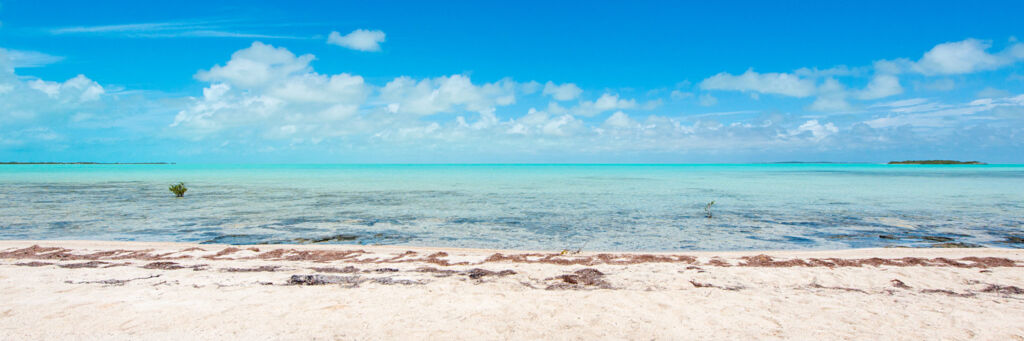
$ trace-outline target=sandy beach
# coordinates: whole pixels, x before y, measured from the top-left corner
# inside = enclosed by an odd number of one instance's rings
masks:
[[[1009,249],[859,249],[835,251],[636,253],[560,253],[383,246],[268,245],[244,246],[122,242],[64,241],[1,241],[0,252],[0,339],[184,339],[207,338],[248,339],[587,339],[1024,339],[1024,251]]]

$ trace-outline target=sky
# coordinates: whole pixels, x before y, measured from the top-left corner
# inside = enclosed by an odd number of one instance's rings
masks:
[[[871,162],[912,159],[978,160],[995,163],[1024,163],[1024,35],[1024,1],[855,1],[690,2],[514,1],[233,2],[53,1],[0,0],[0,161],[54,161],[228,163],[711,163],[804,161]]]

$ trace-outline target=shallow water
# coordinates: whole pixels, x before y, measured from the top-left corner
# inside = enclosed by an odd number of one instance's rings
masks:
[[[1008,237],[1024,237],[1024,165],[942,166],[850,164],[753,164],[749,165],[0,165],[0,239],[74,239],[248,243],[338,243],[533,249],[644,250],[836,249],[853,247],[924,246],[945,242],[1021,248]],[[168,184],[183,181],[190,187],[184,199],[176,199],[167,189]],[[713,218],[705,218],[704,205],[714,199]]]

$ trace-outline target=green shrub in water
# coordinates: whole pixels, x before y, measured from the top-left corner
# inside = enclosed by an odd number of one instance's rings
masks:
[[[710,201],[712,202],[707,203],[705,207],[704,206],[704,210],[706,218],[710,218],[709,219],[713,217],[712,207],[715,203],[715,201]]]
[[[183,197],[187,189],[182,181],[177,184],[173,184],[169,186],[169,190],[174,193],[177,197]]]

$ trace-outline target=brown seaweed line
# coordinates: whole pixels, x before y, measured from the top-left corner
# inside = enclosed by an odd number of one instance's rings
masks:
[[[698,262],[696,257],[683,255],[625,254],[613,254],[603,253],[590,256],[565,256],[560,254],[530,253],[505,255],[497,252],[479,262],[452,262],[446,259],[449,255],[443,251],[416,258],[417,253],[411,250],[389,258],[358,258],[359,256],[372,253],[362,250],[348,250],[344,251],[277,249],[262,252],[254,246],[246,249],[258,253],[250,257],[228,258],[223,257],[244,250],[236,247],[227,247],[212,255],[200,257],[212,260],[264,260],[287,261],[340,262],[367,264],[426,263],[442,266],[475,265],[500,262],[590,266],[599,265],[625,265],[645,263],[682,263],[686,264],[724,267],[733,265],[716,257],[705,263]],[[830,267],[892,266],[897,267],[915,266],[973,268],[1004,267],[1022,267],[1015,261],[1007,258],[989,257],[965,257],[957,259],[908,257],[887,259],[878,257],[861,259],[819,258],[779,260],[763,255],[741,257],[738,266],[747,267]],[[187,255],[175,255],[181,252],[197,250],[193,247],[179,252],[151,254],[152,250],[110,250],[84,254],[74,254],[70,248],[32,246],[8,251],[0,251],[0,258],[15,259],[58,260],[64,261],[77,260],[117,260],[128,259],[160,261],[194,258]]]

